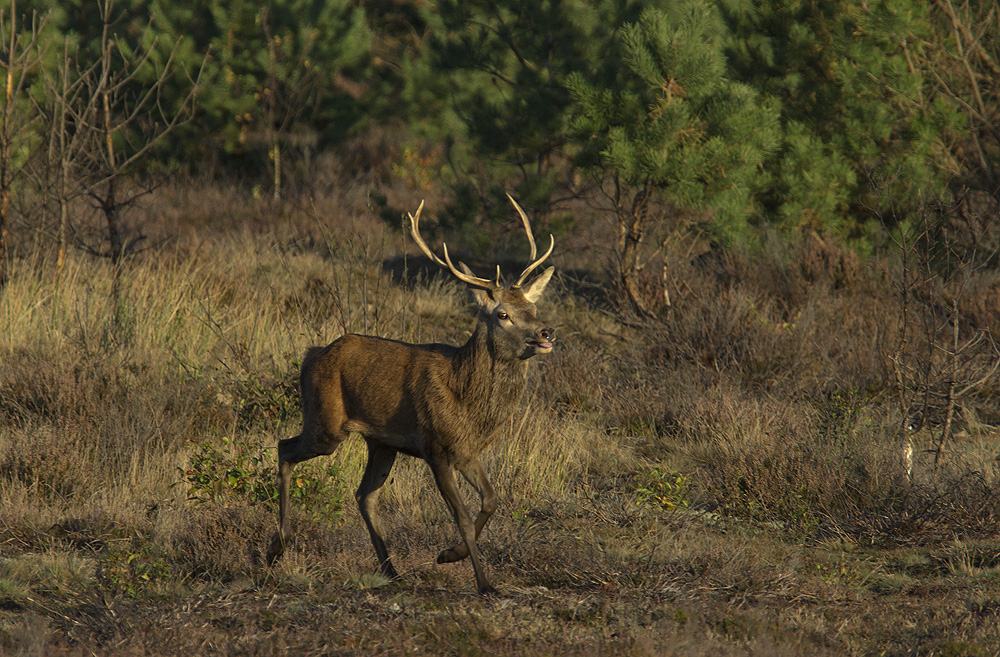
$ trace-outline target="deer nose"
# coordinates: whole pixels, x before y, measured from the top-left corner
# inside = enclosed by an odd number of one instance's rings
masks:
[[[550,327],[545,327],[538,329],[537,334],[540,340],[545,341],[551,341],[554,339],[555,329]]]

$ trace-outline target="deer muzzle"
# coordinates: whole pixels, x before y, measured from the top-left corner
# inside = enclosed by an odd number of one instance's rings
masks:
[[[555,328],[544,327],[538,329],[533,337],[527,340],[527,343],[535,348],[536,353],[549,353],[553,347]]]

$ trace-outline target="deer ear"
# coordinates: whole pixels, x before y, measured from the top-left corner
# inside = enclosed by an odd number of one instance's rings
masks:
[[[550,266],[540,275],[536,278],[524,289],[523,293],[525,297],[529,302],[534,303],[540,298],[545,288],[549,282],[554,272],[554,267]]]
[[[470,286],[468,288],[472,296],[474,301],[478,306],[485,307],[490,307],[498,304],[487,291],[483,289]],[[460,261],[458,264],[459,269],[465,274],[470,276],[474,276],[473,272],[465,263]]]

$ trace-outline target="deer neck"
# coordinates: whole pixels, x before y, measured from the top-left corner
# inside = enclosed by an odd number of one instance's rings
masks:
[[[456,396],[462,400],[470,419],[491,435],[502,419],[509,416],[520,399],[526,384],[527,361],[515,357],[505,356],[490,340],[486,326],[480,323],[466,344],[459,348],[455,356]]]

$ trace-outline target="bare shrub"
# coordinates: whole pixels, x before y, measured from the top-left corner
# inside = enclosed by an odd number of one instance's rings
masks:
[[[769,244],[757,254],[737,251],[710,253],[681,264],[684,291],[676,295],[673,313],[662,320],[644,322],[612,357],[613,366],[601,370],[601,404],[610,426],[632,427],[625,435],[645,434],[645,453],[656,461],[697,463],[695,494],[699,502],[735,517],[768,524],[801,537],[840,535],[866,541],[912,536],[930,525],[961,534],[964,522],[977,527],[994,512],[981,493],[997,485],[991,478],[956,463],[943,489],[909,487],[902,476],[895,445],[898,439],[891,401],[884,393],[891,376],[883,346],[899,334],[897,307],[880,262],[864,267],[853,253],[817,237],[808,237],[797,245]],[[978,289],[991,290],[990,276],[976,277]]]
[[[891,487],[873,486],[873,482],[881,480],[891,482],[893,473],[879,462],[880,451],[867,447],[863,441],[846,440],[832,450],[830,445],[820,445],[801,434],[755,432],[750,429],[739,443],[720,444],[705,454],[702,466],[706,494],[724,513],[746,519],[769,523],[796,536],[814,535],[821,529],[835,533],[842,529],[843,505],[863,505],[866,511],[883,508],[886,497],[893,492]]]
[[[185,510],[182,516],[174,521],[167,531],[167,549],[173,560],[185,573],[210,580],[230,581],[240,577],[247,577],[259,558],[261,537],[268,535],[273,526],[271,509],[261,506],[235,505],[228,508],[218,505],[210,505]],[[300,533],[300,544],[310,544],[310,534],[308,530]]]
[[[203,404],[202,391],[194,382],[174,383],[134,361],[105,357],[53,360],[48,354],[23,352],[5,362],[8,385],[0,386],[0,407],[21,430],[11,434],[7,448],[1,451],[0,472],[29,485],[42,485],[41,490],[58,497],[84,497],[117,485],[139,486],[147,472],[158,478],[168,471],[163,466],[164,455],[176,451],[186,437],[204,430],[196,424],[202,416],[188,411]],[[80,467],[86,463],[101,464],[97,467]]]

